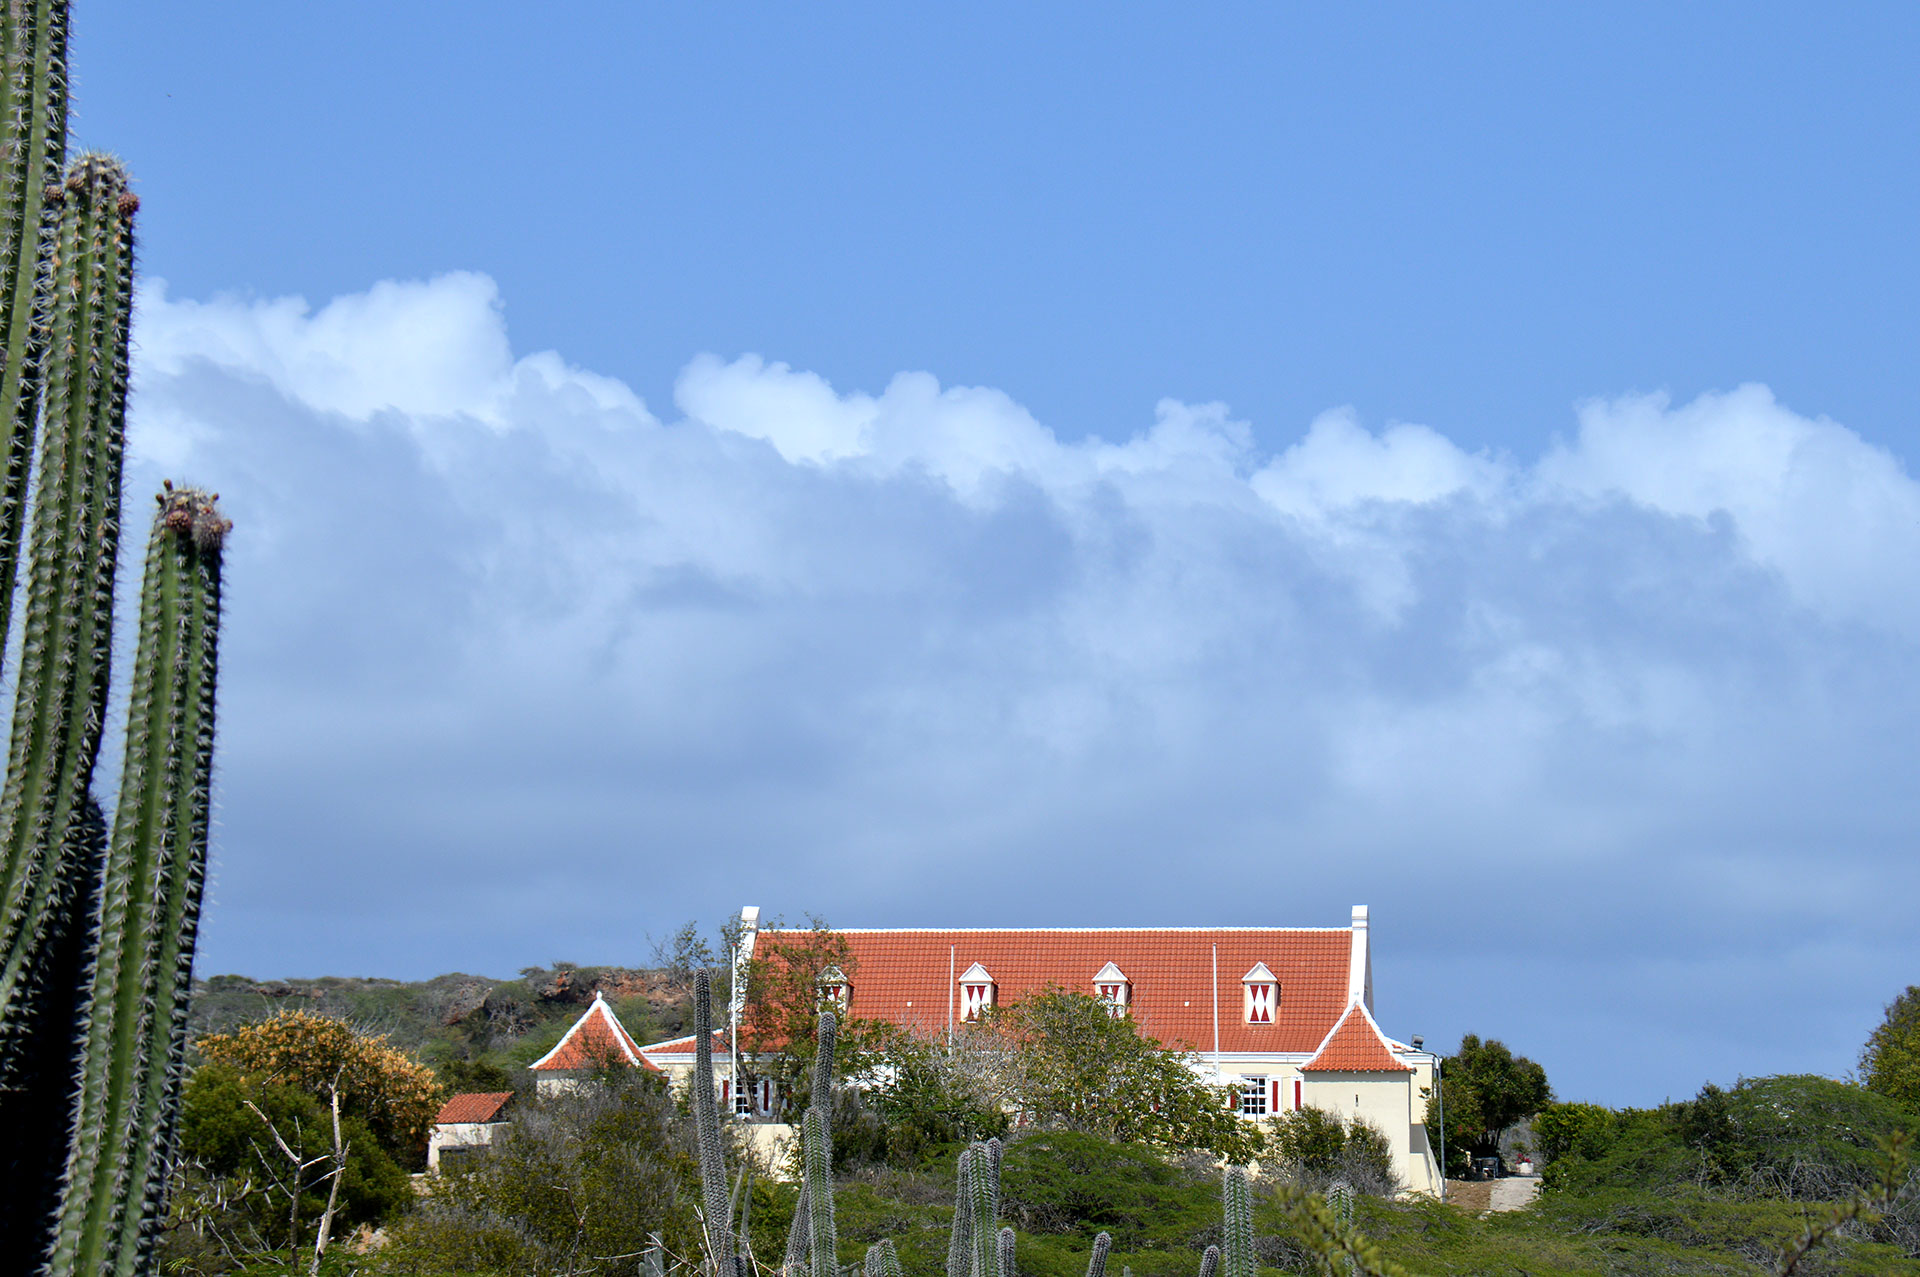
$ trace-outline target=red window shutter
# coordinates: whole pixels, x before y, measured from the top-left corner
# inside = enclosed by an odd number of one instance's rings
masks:
[[[1293,1108],[1297,1111],[1303,1107],[1302,1096],[1303,1084],[1301,1079],[1296,1078],[1294,1082],[1294,1099]]]
[[[1282,1108],[1281,1091],[1281,1081],[1276,1077],[1272,1083],[1272,1111],[1278,1113]]]
[[[719,1107],[723,1114],[731,1114],[730,1080],[722,1080],[720,1087],[720,1102]]]

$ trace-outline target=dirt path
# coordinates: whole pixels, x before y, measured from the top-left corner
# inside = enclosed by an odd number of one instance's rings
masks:
[[[1447,1203],[1459,1210],[1476,1215],[1492,1211],[1506,1211],[1522,1209],[1530,1204],[1538,1193],[1540,1181],[1536,1176],[1511,1176],[1502,1179],[1476,1182],[1449,1180],[1446,1186]]]

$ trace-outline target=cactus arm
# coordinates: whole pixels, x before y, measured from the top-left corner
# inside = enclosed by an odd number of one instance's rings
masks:
[[[1000,1277],[997,1239],[998,1163],[989,1144],[973,1144],[969,1178],[970,1182],[969,1205],[972,1215],[968,1228],[971,1251],[971,1277]]]
[[[1255,1277],[1250,1188],[1244,1171],[1237,1167],[1227,1167],[1224,1174],[1223,1185],[1224,1221],[1222,1255],[1224,1277]]]
[[[0,1129],[13,1132],[33,1129],[24,1113],[48,1102],[23,1075],[27,1056],[49,1049],[35,1041],[48,1032],[70,1050],[72,1029],[51,1023],[52,1002],[69,1004],[74,993],[50,977],[61,937],[91,925],[71,912],[82,897],[75,887],[76,824],[85,818],[107,700],[126,379],[127,324],[131,301],[131,215],[135,206],[119,164],[103,157],[83,157],[48,202],[60,210],[59,266],[46,318],[53,340],[46,363],[47,390],[33,522],[33,558],[5,784],[0,791]],[[31,1230],[32,1239],[6,1249],[36,1255],[43,1250],[51,1217],[41,1217]],[[50,1164],[61,1165],[67,1157],[66,1131],[62,1131]],[[43,1153],[20,1150],[23,1161],[41,1162]]]
[[[1217,1245],[1209,1245],[1203,1253],[1200,1268],[1199,1277],[1217,1277],[1221,1260],[1221,1251]],[[1130,1268],[1122,1271],[1130,1274]]]
[[[65,163],[67,120],[67,0],[8,0],[0,22],[0,178],[0,342],[4,342],[4,363],[0,363],[0,405],[5,405],[7,440],[0,484],[0,649],[10,631],[14,587],[22,541],[31,455],[40,394],[39,369],[43,340],[40,312],[45,299],[57,208],[50,208],[46,191],[59,188]]]
[[[1010,1227],[1002,1227],[997,1236],[997,1260],[1000,1277],[1016,1277],[1016,1231]]]
[[[1105,1277],[1107,1260],[1112,1246],[1112,1239],[1109,1233],[1102,1231],[1095,1238],[1087,1269],[1087,1277]]]
[[[823,1010],[819,1016],[817,1028],[817,1046],[812,1076],[812,1092],[810,1103],[824,1107],[831,1114],[834,1084],[835,1060],[837,1045],[837,1016],[830,1010]]]
[[[1001,1214],[1001,1174],[1004,1155],[1004,1145],[1001,1139],[995,1137],[988,1140],[985,1146],[990,1167],[989,1184],[990,1191],[989,1220],[997,1224]]]
[[[47,398],[33,520],[33,559],[6,782],[0,793],[0,849],[6,856],[0,898],[0,1083],[3,1088],[25,1019],[23,1000],[31,997],[59,874],[57,862],[69,828],[87,798],[107,704],[131,292],[133,200],[120,165],[104,156],[86,156],[77,161],[65,185],[47,375]]]
[[[883,1238],[877,1245],[880,1252],[881,1268],[881,1277],[903,1277],[903,1269],[895,1245],[891,1239]]]
[[[810,1236],[810,1217],[808,1211],[808,1189],[804,1172],[804,1147],[802,1153],[803,1162],[802,1175],[782,1262],[782,1272],[792,1277],[806,1264]]]
[[[184,1060],[192,965],[207,854],[224,535],[228,528],[210,496],[190,488],[164,493],[147,555],[121,788],[97,915],[97,945],[76,1092],[72,1147],[67,1164],[52,1272],[132,1276],[146,1271],[161,1211]]]
[[[961,1150],[957,1159],[955,1201],[947,1263],[947,1277],[970,1277],[971,1265],[971,1236],[969,1227],[972,1213],[971,1202],[970,1168],[972,1150]]]
[[[714,1091],[711,1038],[711,973],[703,970],[696,975],[695,988],[696,1059],[692,1081],[692,1105],[696,1123],[710,1270],[717,1277],[725,1277],[733,1270],[733,1247],[727,1179]]]
[[[803,1147],[805,1159],[806,1195],[809,1210],[812,1277],[834,1277],[837,1272],[837,1248],[832,1181],[832,1155],[829,1117],[817,1103],[807,1109],[803,1122]]]

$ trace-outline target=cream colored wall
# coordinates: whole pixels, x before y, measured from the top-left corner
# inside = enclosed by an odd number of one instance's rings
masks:
[[[1399,1176],[1406,1191],[1438,1196],[1440,1188],[1436,1164],[1423,1127],[1427,1100],[1421,1089],[1432,1086],[1430,1065],[1421,1063],[1412,1074],[1344,1073],[1305,1073],[1302,1102],[1338,1116],[1344,1121],[1358,1115],[1387,1136]]]
[[[446,1123],[436,1125],[430,1133],[427,1160],[429,1170],[438,1170],[441,1150],[451,1147],[489,1147],[497,1129],[503,1127],[504,1123]]]

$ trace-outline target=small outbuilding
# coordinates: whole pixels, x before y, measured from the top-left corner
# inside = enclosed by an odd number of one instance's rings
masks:
[[[508,1124],[505,1115],[514,1098],[513,1091],[486,1093],[461,1093],[451,1096],[436,1115],[428,1143],[427,1160],[429,1171],[436,1171],[461,1159],[486,1153],[491,1147],[497,1135]]]

